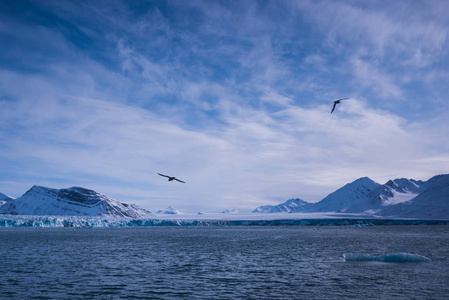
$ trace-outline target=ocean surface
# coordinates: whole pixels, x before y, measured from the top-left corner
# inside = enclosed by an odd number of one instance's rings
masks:
[[[0,299],[351,299],[447,299],[449,292],[449,226],[410,226],[370,226],[364,227],[342,226],[228,227],[159,227],[123,228],[0,228]],[[430,262],[345,261],[343,253],[363,253],[373,255],[381,255],[398,252],[416,254],[430,258]]]

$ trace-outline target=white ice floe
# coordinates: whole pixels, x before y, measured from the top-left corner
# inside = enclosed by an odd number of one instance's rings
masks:
[[[402,252],[397,252],[399,253],[394,253],[382,255],[373,255],[361,253],[348,253],[342,254],[346,261],[368,261],[391,262],[428,262],[431,260],[424,256]]]

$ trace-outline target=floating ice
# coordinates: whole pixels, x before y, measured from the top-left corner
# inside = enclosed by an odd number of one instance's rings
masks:
[[[348,253],[342,254],[346,261],[369,261],[392,262],[429,262],[430,260],[429,258],[420,255],[401,252],[397,253],[394,253],[382,255],[373,255],[361,253]]]

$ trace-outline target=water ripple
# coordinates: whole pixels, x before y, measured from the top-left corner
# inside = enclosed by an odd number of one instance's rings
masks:
[[[2,274],[0,281],[1,296],[5,299],[81,299],[85,298],[106,299],[298,299],[397,298],[423,298],[441,299],[449,293],[448,276],[449,260],[447,226],[433,226],[430,230],[421,226],[401,226],[352,228],[330,227],[317,227],[197,228],[164,228],[72,229],[64,228],[40,229],[0,230],[0,266]],[[341,253],[396,253],[405,251],[424,255],[433,259],[425,264],[345,263]]]

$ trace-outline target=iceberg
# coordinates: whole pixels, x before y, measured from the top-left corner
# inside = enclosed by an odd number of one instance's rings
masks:
[[[427,262],[432,261],[428,258],[417,254],[413,254],[402,252],[397,252],[399,253],[394,253],[382,255],[373,255],[361,253],[348,253],[342,254],[346,261],[368,261],[391,262]]]

